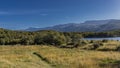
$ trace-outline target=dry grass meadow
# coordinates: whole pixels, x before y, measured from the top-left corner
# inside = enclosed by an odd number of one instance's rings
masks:
[[[84,50],[80,48],[67,49],[65,48],[59,48],[51,46],[41,46],[43,45],[36,46],[38,45],[30,46],[23,46],[18,45],[14,46],[0,46],[0,68],[120,68],[120,52],[116,51],[106,51],[88,50]],[[120,43],[115,42],[112,42],[104,44],[108,46],[104,47],[106,46],[103,46],[97,49],[108,48],[112,48],[108,45],[114,45],[111,47],[115,48]]]

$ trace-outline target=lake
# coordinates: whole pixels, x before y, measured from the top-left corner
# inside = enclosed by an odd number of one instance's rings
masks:
[[[120,37],[109,37],[105,38],[82,38],[85,40],[119,40],[120,42]]]

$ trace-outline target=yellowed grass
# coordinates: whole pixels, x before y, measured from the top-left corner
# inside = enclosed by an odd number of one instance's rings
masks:
[[[120,52],[108,51],[107,52],[99,51],[81,50],[80,48],[70,49],[66,49],[58,48],[51,46],[0,46],[0,68],[111,68],[113,67],[109,66],[100,67],[100,64],[104,64],[104,62],[103,61],[107,59],[116,60],[120,61]],[[35,52],[39,54],[43,57],[47,59],[50,63],[51,64],[49,64],[42,60],[40,58],[33,54]]]
[[[0,68],[42,68],[40,67],[45,68],[51,68],[50,65],[49,65],[42,61],[37,57],[32,54],[33,50],[35,50],[34,47],[30,46],[32,47],[28,46],[0,46]]]
[[[112,52],[108,52],[92,51],[86,51],[78,49],[61,49],[53,47],[41,47],[40,50],[39,52],[38,50],[39,54],[40,54],[45,57],[52,63],[56,65],[61,66],[65,68],[99,68],[99,64],[103,61],[102,60],[106,59],[119,60],[120,60],[120,53],[118,52],[114,52],[110,51]]]

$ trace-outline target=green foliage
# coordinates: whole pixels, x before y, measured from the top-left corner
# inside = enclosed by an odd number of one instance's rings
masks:
[[[44,44],[43,39],[42,37],[38,35],[38,37],[37,35],[34,39],[34,43],[39,45],[40,44]]]
[[[66,36],[61,32],[54,31],[48,30],[44,31],[30,32],[16,31],[7,30],[1,29],[0,32],[0,45],[14,45],[18,44],[25,45],[35,45],[33,44],[39,45],[43,44],[52,45],[57,45],[66,44]]]
[[[87,37],[105,37],[118,36],[120,35],[120,31],[115,31],[111,32],[113,31],[105,32],[60,32],[49,30],[45,30],[33,32],[17,31],[6,30],[4,29],[0,29],[0,45],[14,45],[18,44],[25,45],[35,45],[33,44],[39,45],[43,44],[52,45],[66,45],[70,43],[74,43],[72,44],[75,45],[80,43],[81,44],[94,43],[93,41],[87,42],[89,41],[80,41],[80,38]],[[107,42],[107,40],[102,40],[102,42]]]
[[[32,38],[28,37],[29,38],[23,38],[20,40],[20,44],[25,45],[32,45],[34,42]]]

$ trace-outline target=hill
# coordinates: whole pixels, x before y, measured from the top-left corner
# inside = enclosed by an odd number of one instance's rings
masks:
[[[118,29],[116,30],[120,29],[120,20],[116,20],[110,19],[112,20],[99,20],[87,21],[83,23],[70,23],[66,24],[56,25],[51,27],[39,28],[32,28],[32,27],[25,30],[27,31],[31,31],[46,30],[53,30],[65,32],[99,32],[113,30],[114,30]]]

